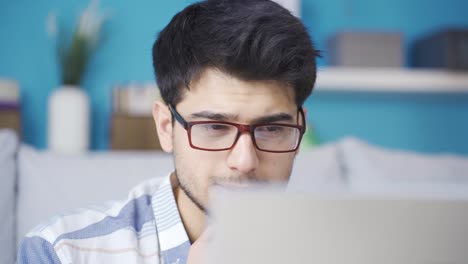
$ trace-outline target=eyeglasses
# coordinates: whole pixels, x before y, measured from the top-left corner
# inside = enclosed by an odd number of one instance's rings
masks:
[[[301,114],[303,125],[297,125],[270,123],[250,125],[245,125],[221,121],[204,121],[188,122],[176,111],[174,106],[169,105],[169,109],[175,118],[187,132],[190,146],[195,149],[210,151],[221,151],[228,150],[234,147],[241,134],[245,132],[249,132],[253,143],[258,150],[275,153],[279,153],[292,152],[297,150],[299,146],[306,127],[304,113],[301,107],[298,108],[298,115]]]

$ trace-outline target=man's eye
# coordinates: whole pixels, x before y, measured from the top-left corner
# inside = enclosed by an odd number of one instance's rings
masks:
[[[206,124],[205,127],[206,130],[218,130],[216,131],[228,130],[230,127],[226,125],[220,124]]]
[[[201,132],[206,133],[212,135],[223,135],[229,133],[230,133],[235,130],[235,127],[230,126],[225,124],[211,123],[209,124],[205,124],[197,125],[198,130]]]
[[[258,132],[273,133],[278,132],[282,132],[280,131],[284,130],[284,127],[280,126],[264,126],[257,128],[258,130]]]

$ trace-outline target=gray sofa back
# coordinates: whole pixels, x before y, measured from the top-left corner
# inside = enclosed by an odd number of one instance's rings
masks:
[[[152,178],[162,178],[168,175],[173,169],[172,157],[162,152],[133,153],[129,152],[93,152],[77,155],[70,155],[58,154],[46,151],[39,151],[29,146],[21,145],[18,154],[18,182],[17,211],[17,235],[18,241],[34,227],[58,214],[67,213],[71,210],[89,206],[102,205],[111,200],[125,200],[131,188],[143,181]]]
[[[16,236],[15,231],[15,209],[16,171],[16,156],[18,145],[18,141],[15,133],[11,130],[0,130],[0,263],[13,263],[14,261]]]
[[[102,205],[106,200],[125,199],[129,190],[140,182],[150,178],[167,176],[173,169],[172,156],[161,152],[91,152],[80,155],[66,155],[37,150],[19,143],[13,131],[0,131],[0,263],[14,263],[17,244],[29,230],[53,216],[68,210],[97,204]],[[468,157],[449,155],[424,155],[403,151],[394,151],[373,146],[353,138],[349,138],[310,149],[301,150],[296,159],[289,184],[292,189],[307,191],[326,186],[339,191],[379,191],[395,185],[398,189],[403,184],[410,183],[414,186],[429,182],[438,184],[445,192],[453,186],[468,185]]]

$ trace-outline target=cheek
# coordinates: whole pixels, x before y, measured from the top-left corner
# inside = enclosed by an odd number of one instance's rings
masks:
[[[217,168],[222,164],[222,159],[220,153],[215,152],[203,151],[191,148],[185,130],[181,131],[176,131],[174,137],[174,160],[178,176],[194,190],[191,190],[199,195],[204,195],[207,191],[212,177]]]
[[[174,154],[179,157],[177,159],[178,165],[184,165],[190,175],[198,175],[197,180],[201,180],[210,177],[212,173],[223,163],[223,152],[216,152],[193,149],[190,145],[187,133],[183,128],[180,128],[175,131],[173,139],[174,145]]]
[[[176,157],[175,161],[178,169],[182,166],[186,175],[186,177],[191,179],[196,182],[203,181],[211,175],[210,172],[215,168],[218,163],[216,160],[220,160],[212,153],[216,152],[210,152],[194,149],[190,147],[188,140],[189,139],[185,140],[181,140],[175,141],[174,148],[174,154]]]

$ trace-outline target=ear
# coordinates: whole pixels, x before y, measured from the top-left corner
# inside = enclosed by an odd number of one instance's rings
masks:
[[[308,111],[306,107],[301,108],[303,109],[304,115],[304,117],[307,121],[307,117]]]
[[[172,116],[166,104],[161,101],[155,101],[152,113],[160,143],[161,146],[164,151],[169,153],[173,151],[172,128],[173,130],[172,121]]]

